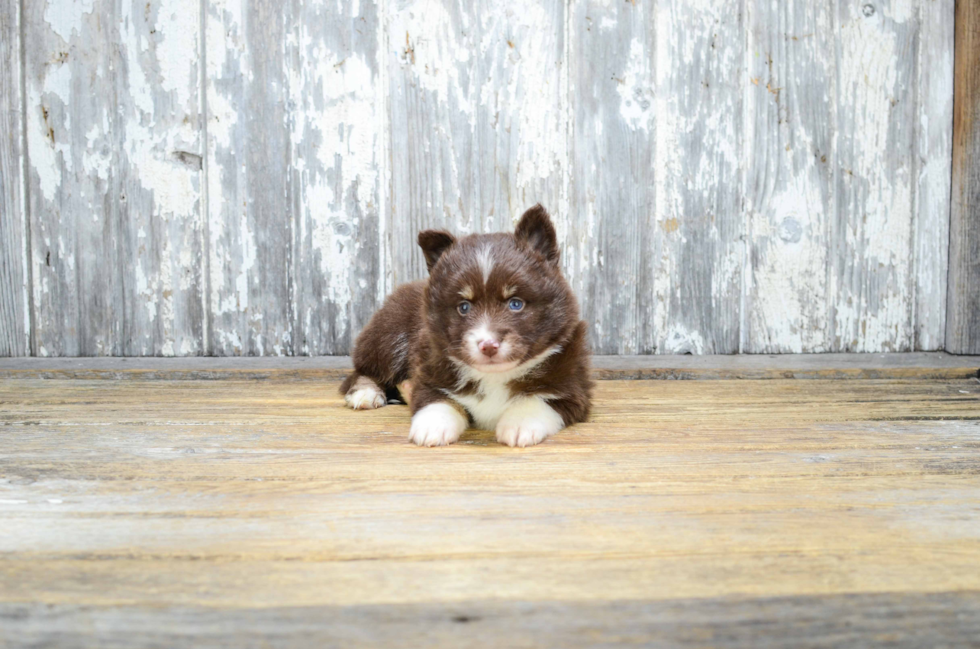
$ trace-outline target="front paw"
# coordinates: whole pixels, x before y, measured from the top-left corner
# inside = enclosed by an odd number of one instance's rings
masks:
[[[418,411],[412,418],[409,440],[420,446],[443,446],[456,442],[467,426],[467,419],[456,408],[446,403],[438,402],[429,404]]]
[[[524,447],[536,445],[560,430],[564,425],[561,416],[545,402],[539,398],[529,398],[514,405],[503,414],[496,427],[496,438],[498,442],[513,447]]]

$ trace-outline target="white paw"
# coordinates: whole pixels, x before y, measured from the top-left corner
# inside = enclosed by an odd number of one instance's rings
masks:
[[[496,427],[496,438],[498,442],[513,447],[524,447],[536,445],[557,432],[563,428],[563,421],[560,415],[543,400],[533,396],[519,401],[507,409],[501,417]]]
[[[412,418],[409,440],[420,446],[441,446],[451,444],[457,441],[462,432],[466,430],[468,423],[467,419],[455,408],[447,403],[437,402],[428,405],[418,411]]]
[[[362,409],[375,409],[385,406],[387,402],[386,396],[384,392],[373,380],[363,376],[358,379],[345,396],[345,401],[348,406],[355,410]]]

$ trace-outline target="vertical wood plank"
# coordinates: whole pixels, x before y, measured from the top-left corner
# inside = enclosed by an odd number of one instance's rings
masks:
[[[378,285],[383,277],[380,234],[382,175],[385,138],[381,123],[384,103],[379,44],[381,18],[377,1],[341,2],[294,0],[290,6],[286,48],[290,145],[289,208],[294,217],[293,253],[293,354],[350,354],[354,338],[378,306]]]
[[[837,218],[832,227],[832,289],[834,348],[840,351],[909,351],[913,344],[913,294],[915,282],[912,263],[914,221],[913,216],[915,120],[915,100],[916,4],[911,0],[875,0],[866,3],[842,0],[837,4],[839,37],[836,174]]]
[[[36,335],[39,355],[185,355],[202,353],[202,301],[201,244],[198,44],[200,15],[196,3],[180,0],[158,2],[91,0],[70,3],[51,1],[25,3],[28,153]]]
[[[562,88],[564,57],[564,3],[559,0],[472,2],[462,0],[403,0],[390,3],[387,61],[390,83],[391,192],[388,232],[391,264],[386,282],[389,287],[425,276],[425,264],[414,240],[420,228],[448,228],[459,233],[509,230],[524,209],[539,201],[555,214],[559,230],[566,227],[565,215],[560,213],[566,153]]]
[[[23,102],[21,47],[21,17],[19,0],[0,0],[0,77],[0,357],[30,355],[30,323],[28,293],[28,256],[26,224],[26,199],[24,195]]]
[[[748,2],[747,84],[746,211],[749,233],[749,258],[745,308],[747,328],[743,336],[743,352],[757,353],[824,352],[834,348],[829,331],[828,228],[835,220],[836,209],[833,173],[836,93],[834,7],[804,0],[787,1],[760,0]]]
[[[945,343],[948,352],[963,354],[980,354],[980,9],[975,2],[959,0],[956,4],[955,33],[955,81],[953,149],[952,209],[950,227],[948,305]]]
[[[642,326],[643,350],[652,345],[660,353],[737,353],[740,343],[742,290],[746,227],[742,204],[744,125],[745,44],[742,2],[738,0],[665,0],[657,5],[656,28],[656,75],[655,228],[659,242],[645,252],[650,267],[643,276],[653,278],[651,292],[641,287],[645,310],[653,310],[653,318]]]
[[[206,75],[210,293],[211,327],[209,352],[218,355],[245,355],[288,354],[292,349],[292,231],[288,163],[290,155],[287,117],[289,100],[285,61],[287,26],[281,3],[270,0],[208,0],[206,20]]]
[[[918,0],[918,43],[916,55],[915,117],[916,135],[914,146],[914,212],[915,226],[912,258],[915,270],[914,345],[915,350],[931,351],[943,349],[945,340],[951,184],[951,155],[952,145],[955,0]]]
[[[207,74],[208,127],[212,352],[219,355],[349,354],[352,339],[375,310],[381,271],[379,228],[384,141],[382,126],[383,91],[378,62],[380,19],[377,2],[271,2],[259,0],[211,0],[207,6]]]
[[[665,252],[664,230],[657,231],[655,220],[655,178],[658,172],[655,157],[657,126],[655,100],[657,43],[653,3],[607,2],[586,0],[572,2],[569,23],[569,102],[570,106],[569,163],[569,226],[563,242],[566,273],[582,303],[583,317],[591,326],[593,348],[597,353],[614,354],[649,353],[657,348],[656,332],[648,338],[654,298],[653,271]]]

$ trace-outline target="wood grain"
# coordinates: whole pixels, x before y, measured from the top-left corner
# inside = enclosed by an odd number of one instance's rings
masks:
[[[389,82],[391,158],[391,210],[386,230],[388,238],[387,288],[426,276],[426,266],[415,242],[419,229],[447,228],[459,234],[511,230],[523,211],[540,201],[565,222],[561,199],[566,156],[563,88],[565,3],[555,0],[524,2],[469,2],[464,0],[400,1],[389,4],[387,63]]]
[[[975,626],[979,528],[970,512],[980,506],[976,455],[980,416],[980,381],[601,381],[593,417],[537,447],[517,451],[496,444],[488,431],[468,431],[457,446],[421,450],[406,442],[409,417],[404,405],[357,413],[344,408],[334,383],[0,380],[0,426],[9,433],[0,462],[0,614],[4,628],[22,631],[13,640],[62,637],[74,630],[104,639],[130,630],[129,643],[144,647],[173,633],[204,634],[207,642],[233,644],[241,635],[358,633],[358,642],[380,644],[391,632],[408,639],[432,632],[430,644],[450,643],[451,618],[468,617],[478,630],[505,626],[536,634],[534,620],[571,625],[581,618],[601,637],[622,631],[621,616],[631,615],[633,633],[661,633],[702,647],[715,632],[736,631],[742,647],[776,629],[825,644],[845,636],[869,644],[886,619],[897,647],[932,637],[962,640]]]
[[[835,154],[835,188],[838,207],[835,221],[831,223],[833,310],[832,328],[835,351],[907,351],[913,347],[913,296],[914,276],[911,263],[912,241],[914,106],[915,5],[907,0],[889,0],[864,4],[841,0],[836,7],[839,35],[838,99],[836,103],[837,147]]]
[[[0,354],[36,355],[343,355],[382,299],[398,284],[425,275],[414,237],[420,228],[447,227],[460,233],[506,230],[527,206],[541,200],[556,217],[565,271],[578,294],[598,353],[633,354],[940,350],[976,351],[975,250],[968,148],[972,108],[958,102],[958,215],[949,231],[955,0],[887,0],[863,3],[748,0],[629,2],[536,0],[532,2],[231,0],[127,2],[50,0],[24,3],[3,3],[5,62],[22,74],[4,75],[0,107],[12,136],[3,141],[3,262],[0,286]],[[970,8],[963,6],[960,92],[972,83]],[[26,193],[13,192],[18,164],[26,165]],[[19,23],[25,36],[24,61],[17,61]]]
[[[870,379],[943,380],[980,378],[980,357],[921,352],[888,354],[825,354],[693,356],[689,355],[597,356],[592,358],[592,377],[599,380],[668,379],[672,380],[791,379]],[[327,381],[344,379],[352,368],[350,356],[305,357],[146,358],[140,359],[114,358],[13,358],[0,360],[0,378],[147,380],[178,380]]]
[[[199,80],[199,12],[189,11],[177,0],[147,4],[136,0],[117,3],[99,0],[76,3],[48,1],[24,3],[26,51],[27,131],[35,323],[38,355],[191,355],[203,352],[203,298],[200,105]]]
[[[562,239],[565,273],[581,302],[583,318],[590,324],[593,348],[599,353],[621,354],[652,353],[658,343],[645,337],[652,329],[653,308],[649,298],[664,298],[653,294],[654,267],[660,255],[652,251],[664,245],[655,224],[656,111],[653,100],[656,83],[656,35],[653,3],[572,2],[570,6],[568,62],[569,126],[569,217]]]
[[[737,0],[672,0],[657,7],[656,26],[657,51],[656,126],[656,229],[664,234],[662,246],[652,256],[653,299],[643,307],[655,313],[647,332],[654,332],[657,353],[731,354],[740,351],[741,309],[746,224],[743,217],[742,190],[743,137],[745,29],[743,3]]]
[[[208,0],[206,7],[206,50],[207,156],[209,259],[209,355],[282,355],[292,352],[293,316],[289,300],[293,292],[293,267],[291,257],[295,213],[291,210],[289,175],[290,141],[287,121],[289,106],[285,45],[291,30],[281,3],[262,0]]]
[[[790,2],[748,2],[747,89],[746,202],[749,243],[749,256],[742,351],[750,353],[786,353],[834,351],[829,311],[831,296],[829,229],[837,214],[834,186],[834,146],[836,123],[833,117],[836,100],[835,49],[837,41],[832,3]]]
[[[26,206],[24,190],[23,109],[24,99],[22,84],[20,4],[18,0],[1,0],[0,5],[0,69],[5,71],[0,77],[0,184],[0,357],[25,356],[30,353],[29,260]]]
[[[218,355],[347,354],[355,336],[377,307],[383,268],[380,253],[381,185],[384,144],[382,127],[383,89],[379,68],[379,16],[376,2],[346,2],[337,7],[328,2],[252,2],[245,0],[213,0],[207,7],[210,248],[212,329],[210,351]]]
[[[381,123],[384,104],[380,49],[381,19],[378,2],[335,3],[294,0],[288,7],[285,72],[288,81],[290,142],[288,200],[293,223],[292,294],[279,297],[293,309],[292,353],[298,355],[349,354],[356,335],[374,313],[384,293],[381,225],[385,135]]]
[[[954,353],[976,353],[980,348],[980,217],[980,103],[980,10],[974,2],[956,2],[955,82],[952,179],[953,186],[949,246],[949,275],[946,348]]]
[[[543,646],[584,647],[604,646],[757,648],[782,647],[830,648],[842,646],[883,646],[913,649],[921,647],[970,647],[980,632],[980,595],[976,591],[921,594],[882,593],[853,595],[752,598],[740,597],[658,601],[567,601],[545,602],[478,600],[456,603],[286,608],[282,607],[226,610],[206,608],[104,607],[61,605],[0,605],[0,640],[12,646],[54,646],[69,649],[94,646],[163,647],[181,646],[238,648],[334,646],[353,647],[539,647]]]
[[[952,133],[950,127],[953,117],[953,56],[955,0],[918,0],[918,30],[915,55],[915,141],[913,151],[914,187],[913,218],[915,223],[914,244],[910,257],[915,271],[914,350],[936,350],[945,348],[947,279],[949,243]]]

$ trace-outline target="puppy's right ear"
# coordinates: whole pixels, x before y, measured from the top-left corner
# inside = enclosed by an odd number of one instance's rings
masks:
[[[420,232],[418,236],[418,242],[425,256],[428,271],[430,272],[438,260],[445,251],[457,241],[454,236],[448,232],[440,230],[426,230]]]

